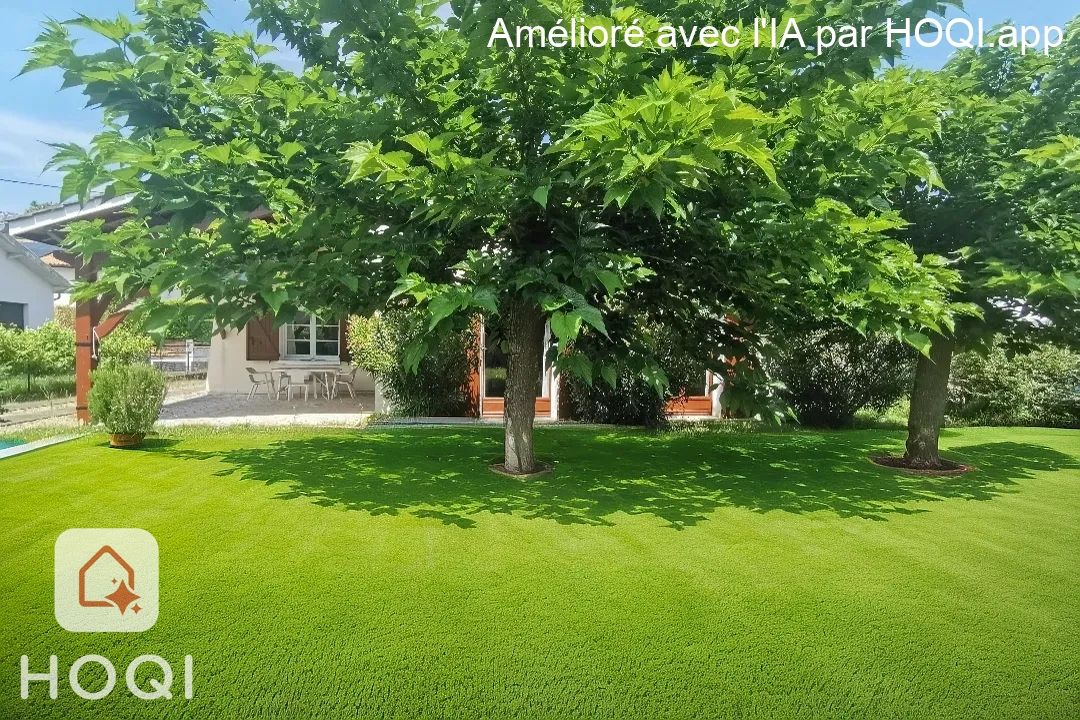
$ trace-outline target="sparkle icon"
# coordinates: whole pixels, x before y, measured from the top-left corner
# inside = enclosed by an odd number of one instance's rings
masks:
[[[140,597],[131,590],[124,581],[121,581],[117,589],[104,598],[117,607],[122,615],[130,605]],[[133,612],[138,612],[138,604],[132,607]]]

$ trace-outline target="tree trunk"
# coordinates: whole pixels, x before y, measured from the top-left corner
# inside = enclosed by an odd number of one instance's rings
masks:
[[[542,366],[544,317],[536,304],[521,298],[513,298],[504,314],[508,346],[507,373],[504,397],[504,416],[505,426],[504,449],[504,469],[509,473],[526,474],[535,472],[537,468],[533,443],[533,427],[535,411],[536,389]]]
[[[939,453],[939,437],[944,418],[948,384],[955,341],[942,335],[933,335],[931,339],[930,358],[919,355],[910,404],[905,459],[912,468],[938,468],[941,464]]]

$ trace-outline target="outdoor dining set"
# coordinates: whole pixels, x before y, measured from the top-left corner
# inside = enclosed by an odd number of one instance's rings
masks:
[[[302,396],[305,401],[309,399],[309,394],[315,398],[324,397],[329,400],[337,398],[339,388],[346,390],[352,398],[356,398],[353,384],[356,373],[356,367],[344,372],[339,364],[321,364],[309,361],[298,361],[293,363],[273,363],[269,370],[261,370],[251,367],[245,367],[252,385],[247,396],[249,400],[261,392],[265,392],[268,398],[292,400],[294,392]]]

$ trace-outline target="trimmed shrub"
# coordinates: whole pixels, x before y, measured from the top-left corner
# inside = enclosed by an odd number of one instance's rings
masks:
[[[563,395],[570,417],[581,422],[641,426],[656,428],[666,425],[668,403],[683,392],[684,388],[699,385],[704,381],[706,369],[695,359],[695,353],[682,347],[667,330],[653,324],[646,336],[636,340],[652,350],[652,356],[670,381],[665,392],[659,393],[633,365],[638,361],[644,362],[644,358],[630,357],[618,370],[614,388],[605,379],[595,379],[591,385],[573,375],[564,375]],[[583,335],[577,343],[602,342],[598,337]]]
[[[380,385],[393,414],[410,417],[466,415],[471,409],[468,385],[477,364],[471,349],[476,343],[476,335],[471,329],[460,332],[430,333],[421,314],[403,309],[394,309],[368,317],[351,317],[346,338],[354,365],[369,372]],[[404,354],[406,347],[412,340],[426,336],[428,348],[421,358],[415,372],[409,372]]]
[[[128,365],[147,363],[154,344],[151,337],[120,325],[115,328],[111,333],[101,340],[99,348],[99,365],[104,366],[117,364]]]
[[[895,339],[885,336],[862,337],[844,328],[806,332],[792,337],[772,368],[772,374],[786,386],[786,397],[801,424],[812,427],[843,428],[852,426],[856,413],[862,410],[884,411],[910,392],[913,376],[915,354]]]
[[[1029,352],[1011,353],[999,339],[984,353],[974,351],[958,354],[954,360],[950,381],[947,414],[950,420],[964,424],[1045,426],[1079,428],[1080,424],[1080,353],[1052,345],[1043,345]]]
[[[102,424],[113,434],[139,435],[149,433],[158,418],[165,394],[165,379],[162,373],[148,365],[127,365],[115,363],[101,368],[93,373],[93,384],[89,397],[89,410],[94,421]]]

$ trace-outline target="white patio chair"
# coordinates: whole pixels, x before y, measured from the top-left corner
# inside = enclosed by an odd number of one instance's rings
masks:
[[[294,382],[291,373],[281,373],[279,383],[278,392],[286,392],[286,400],[292,400],[292,393],[294,389],[302,391],[304,401],[308,401],[309,391],[308,383],[311,378],[305,373],[301,382]]]
[[[272,397],[277,398],[277,393],[273,381],[272,373],[264,371],[259,371],[251,367],[246,367],[245,369],[249,376],[251,388],[246,399],[251,400],[261,387],[265,387],[266,393],[269,400]],[[270,395],[273,390],[275,395]]]
[[[351,397],[355,400],[355,393],[353,385],[357,369],[358,368],[354,367],[348,373],[339,372],[335,373],[333,379],[331,387],[331,395],[336,398],[336,395],[338,386],[344,386],[348,391]]]
[[[325,396],[327,400],[331,399],[332,389],[332,372],[324,372],[320,371],[311,374],[312,387],[315,398],[318,399],[321,394]]]

